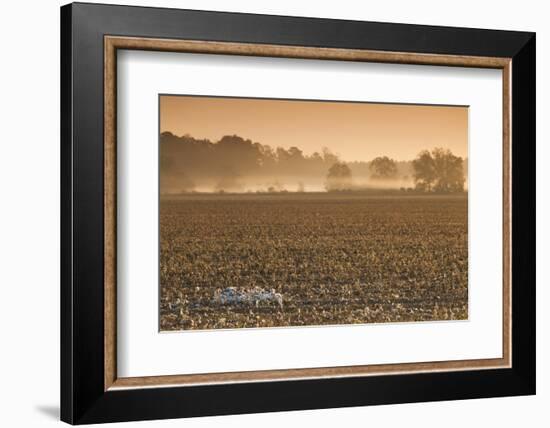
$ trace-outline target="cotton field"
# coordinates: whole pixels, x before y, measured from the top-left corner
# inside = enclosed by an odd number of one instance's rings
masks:
[[[259,194],[192,194],[162,198],[160,208],[160,328],[164,331],[195,329],[222,329],[445,320],[463,320],[468,318],[468,272],[467,195],[404,195],[376,196],[357,193],[318,193]]]

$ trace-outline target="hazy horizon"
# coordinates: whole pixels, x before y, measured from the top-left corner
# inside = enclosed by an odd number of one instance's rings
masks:
[[[175,193],[191,191],[222,191],[237,192],[260,191],[322,191],[326,186],[327,173],[332,165],[338,162],[345,162],[351,170],[353,188],[397,188],[414,186],[412,161],[422,151],[441,147],[464,159],[468,153],[468,107],[461,107],[345,102],[160,95],[161,193]],[[375,177],[369,166],[373,158],[385,156],[396,161],[395,175],[386,181]]]
[[[413,160],[421,150],[437,147],[448,148],[456,155],[464,158],[468,157],[468,107],[406,104],[388,104],[363,102],[292,100],[199,96],[176,95],[160,95],[160,133],[169,132],[178,136],[190,135],[197,139],[207,139],[214,143],[227,135],[235,135],[276,148],[299,147],[305,154],[310,155],[326,147],[344,162],[363,161],[367,162],[378,156],[387,156],[396,160]]]

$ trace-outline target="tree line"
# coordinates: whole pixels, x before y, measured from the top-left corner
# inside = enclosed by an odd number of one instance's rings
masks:
[[[165,131],[160,137],[160,166],[161,184],[167,190],[191,191],[198,186],[209,186],[216,190],[230,190],[237,189],[241,183],[251,177],[268,180],[274,177],[296,177],[296,181],[324,177],[328,169],[340,159],[326,148],[310,155],[304,154],[302,150],[294,146],[287,149],[280,147],[275,148],[234,135],[225,136],[215,143],[206,139],[200,140],[187,135],[179,137]]]
[[[465,183],[464,159],[453,154],[449,149],[435,148],[431,151],[422,150],[412,162],[413,172],[414,190],[421,192],[452,193],[463,192]],[[326,184],[327,191],[339,191],[352,190],[356,188],[353,183],[353,176],[351,168],[345,162],[337,162],[328,169]],[[392,180],[397,178],[397,161],[386,156],[374,158],[369,164],[372,180]]]
[[[322,182],[327,191],[359,190],[367,180],[373,187],[382,182],[403,181],[411,182],[415,190],[421,192],[459,192],[464,190],[465,177],[464,160],[445,149],[437,148],[430,151],[421,151],[413,161],[397,161],[386,156],[377,157],[369,162],[360,161],[344,162],[326,147],[309,155],[294,145],[287,149],[280,147],[275,148],[234,135],[223,136],[217,143],[206,139],[196,139],[188,135],[177,136],[169,132],[165,132],[160,135],[160,168],[161,190],[166,193],[179,193],[207,187],[215,191],[239,191],[244,189],[244,183],[253,181],[260,182],[270,182],[269,191],[280,191],[285,188],[275,178],[294,180],[299,191],[305,191],[310,181]]]

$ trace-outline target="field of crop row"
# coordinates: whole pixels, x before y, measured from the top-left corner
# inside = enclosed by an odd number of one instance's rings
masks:
[[[164,331],[175,330],[318,325],[468,319],[468,285],[467,196],[377,196],[348,193],[290,193],[273,195],[264,194],[222,195],[194,194],[161,198],[160,210],[160,328]]]

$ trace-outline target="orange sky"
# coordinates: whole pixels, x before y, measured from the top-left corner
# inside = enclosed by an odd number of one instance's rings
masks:
[[[468,147],[468,107],[408,105],[347,102],[303,101],[287,100],[160,95],[160,132],[169,131],[178,136],[188,134],[195,138],[205,138],[217,142],[222,136],[235,134],[274,147],[280,146],[286,148],[294,145],[309,154],[327,147],[346,161],[368,161],[377,156],[386,155],[397,160],[411,160],[422,150],[437,147],[449,148],[455,155],[467,157]]]

